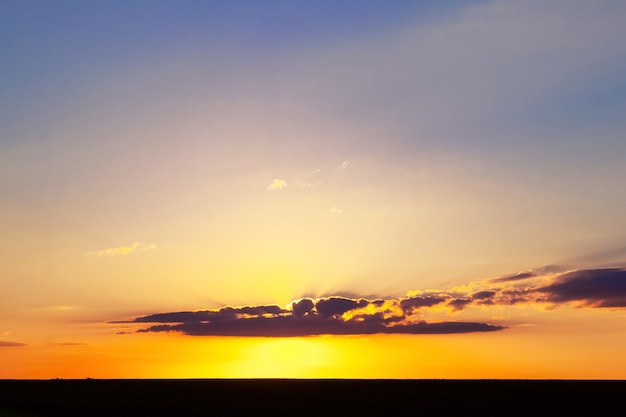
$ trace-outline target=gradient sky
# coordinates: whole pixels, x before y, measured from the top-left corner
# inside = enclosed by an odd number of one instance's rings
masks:
[[[0,378],[336,377],[393,378],[626,378],[626,2],[621,0],[387,1],[78,1],[0,0]]]

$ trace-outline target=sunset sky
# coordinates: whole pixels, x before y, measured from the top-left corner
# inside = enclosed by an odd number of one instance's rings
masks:
[[[385,1],[363,0],[69,1],[0,0],[0,378],[607,378],[626,379],[626,2],[622,0]]]

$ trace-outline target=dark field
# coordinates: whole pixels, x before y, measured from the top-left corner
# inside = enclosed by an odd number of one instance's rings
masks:
[[[340,415],[344,416],[375,415],[398,412],[417,416],[424,413],[435,413],[446,416],[461,413],[477,413],[484,415],[562,415],[567,412],[572,412],[596,415],[623,415],[626,405],[626,381],[500,380],[33,380],[0,380],[0,416],[180,416],[279,415],[287,417],[305,415]]]

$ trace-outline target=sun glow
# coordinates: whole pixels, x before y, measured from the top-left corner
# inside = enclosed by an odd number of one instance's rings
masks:
[[[327,377],[332,369],[339,365],[339,355],[332,345],[326,342],[325,338],[293,338],[259,339],[241,346],[241,358],[231,365],[230,377],[263,378],[314,378]]]

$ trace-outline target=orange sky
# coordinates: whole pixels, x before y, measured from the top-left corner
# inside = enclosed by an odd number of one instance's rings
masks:
[[[108,2],[86,5],[69,0],[25,2],[6,0],[0,7],[0,224],[0,378],[368,377],[374,378],[626,378],[623,348],[626,344],[626,163],[626,77],[626,4],[622,1],[470,1],[466,2],[284,1],[183,2],[183,6],[168,1]]]
[[[61,308],[33,311],[16,319],[24,326],[16,336],[27,343],[23,346],[3,346],[2,374],[6,378],[254,378],[259,377],[324,378],[550,378],[623,379],[626,363],[622,354],[626,336],[623,325],[626,313],[623,309],[591,307],[598,299],[561,302],[553,297],[568,293],[547,294],[553,301],[545,303],[536,299],[513,305],[501,297],[503,292],[493,298],[495,304],[485,305],[481,295],[461,311],[451,309],[448,297],[445,302],[411,311],[428,322],[486,322],[507,327],[498,331],[443,334],[335,334],[300,337],[272,337],[273,327],[266,328],[267,337],[187,336],[176,333],[134,333],[139,329],[148,327],[147,323],[132,322],[132,316],[113,322],[97,322],[95,317],[85,317],[81,309]],[[492,279],[437,293],[438,299],[472,289],[500,286],[502,282]],[[388,302],[385,307],[373,307],[365,314],[371,314],[396,302],[428,299],[430,293],[414,293]],[[594,272],[578,271],[558,276],[564,283],[563,275],[587,278]],[[555,278],[515,278],[514,283],[530,280],[556,282]],[[617,272],[623,280],[623,270],[604,269],[599,275]],[[342,321],[357,315],[358,309],[342,314]],[[229,326],[236,329],[239,321],[250,319],[239,315]],[[318,317],[323,308],[318,304]],[[481,294],[472,290],[468,293]]]

